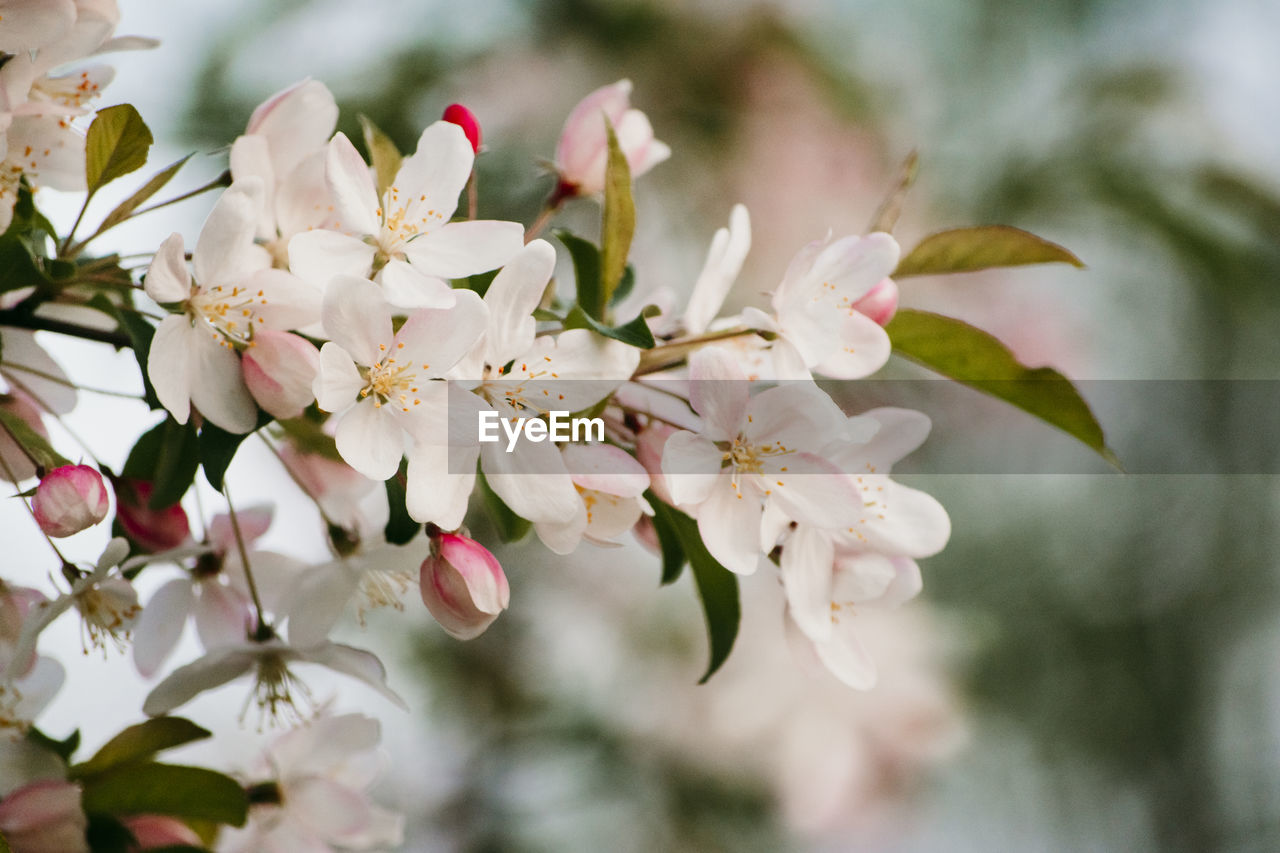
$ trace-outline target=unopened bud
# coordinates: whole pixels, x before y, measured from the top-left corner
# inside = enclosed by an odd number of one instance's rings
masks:
[[[172,817],[148,814],[126,817],[121,821],[133,836],[135,844],[127,848],[131,851],[141,851],[174,847],[184,847],[201,848],[205,842],[186,824]]]
[[[274,330],[255,330],[252,345],[244,351],[241,361],[243,379],[250,393],[261,408],[274,417],[282,420],[298,417],[314,398],[312,386],[319,368],[319,353],[315,346],[298,335]]]
[[[480,124],[473,113],[467,107],[455,103],[444,109],[443,120],[460,126],[471,144],[474,152],[479,153],[482,143],[482,136]]]
[[[494,555],[474,540],[454,534],[441,534],[433,539],[431,555],[422,564],[420,574],[421,593],[424,604],[447,633],[458,639],[471,639],[483,633],[509,604],[509,586],[503,570]]]
[[[881,326],[886,326],[896,313],[899,297],[899,288],[891,278],[885,278],[852,305],[853,309],[865,315]]]
[[[153,510],[148,504],[153,490],[152,484],[141,480],[120,478],[112,480],[117,500],[117,518],[125,534],[142,550],[153,553],[176,548],[189,538],[190,530],[187,515],[178,503]]]
[[[92,467],[81,465],[65,465],[50,471],[39,483],[32,501],[32,508],[37,522],[43,531],[51,537],[60,538],[70,536],[101,522],[108,512],[109,504],[106,487],[100,474]]]

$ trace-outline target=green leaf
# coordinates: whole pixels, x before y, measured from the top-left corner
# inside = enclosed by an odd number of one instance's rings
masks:
[[[602,335],[642,349],[650,349],[655,346],[655,342],[643,312],[632,320],[620,326],[612,327],[599,322],[586,313],[581,306],[575,306],[564,320],[565,329],[588,328]]]
[[[607,303],[601,293],[601,261],[599,249],[592,243],[563,230],[557,230],[555,235],[569,251],[575,270],[577,303],[590,316],[596,318],[603,316]]]
[[[391,544],[400,545],[406,544],[422,531],[423,525],[417,522],[409,515],[406,505],[406,489],[405,480],[407,473],[406,465],[402,462],[398,473],[387,480],[385,485],[390,511],[389,519],[384,528],[385,539]]]
[[[484,476],[483,471],[477,473],[477,482],[485,508],[494,524],[501,539],[508,543],[514,542],[524,537],[531,527],[531,522],[521,517],[511,510],[492,489]]]
[[[659,500],[651,503],[655,513],[655,523],[659,519],[675,533],[691,567],[695,583],[703,608],[709,637],[710,657],[708,668],[698,682],[703,684],[716,672],[728,657],[734,645],[739,628],[741,612],[736,576],[717,562],[706,549],[694,519]]]
[[[28,425],[26,421],[13,412],[0,409],[0,422],[4,429],[33,459],[36,465],[48,471],[72,463],[55,451],[48,441]]]
[[[1112,465],[1120,467],[1114,452],[1107,446],[1102,428],[1086,402],[1071,382],[1058,371],[1047,367],[1029,368],[1019,363],[1011,351],[995,337],[958,319],[916,310],[900,309],[887,328],[896,352],[947,377],[1003,400],[1064,431],[1097,452]]]
[[[660,544],[662,560],[661,586],[671,584],[679,578],[687,561],[674,523],[669,516],[671,508],[661,502],[652,491],[647,491],[644,496],[655,512],[652,522]]]
[[[135,108],[127,103],[99,110],[87,133],[86,144],[86,183],[90,196],[106,184],[144,166],[153,138],[151,132]]]
[[[157,717],[124,729],[106,744],[90,759],[70,768],[69,774],[72,779],[82,779],[127,764],[133,764],[150,758],[158,752],[210,737],[211,732],[184,718],[178,717]]]
[[[613,292],[609,304],[611,308],[615,307],[626,299],[634,289],[636,278],[634,266],[628,264],[625,268],[621,279]]]
[[[209,820],[235,826],[244,825],[248,806],[247,798],[240,784],[228,776],[203,768],[155,763],[133,763],[115,767],[84,780],[82,802],[86,813],[122,816],[145,814],[157,814],[183,818]]]
[[[12,849],[8,843],[5,839],[2,832],[0,835],[0,853],[12,853]]]
[[[472,275],[464,279],[459,280],[462,286],[475,292],[483,298],[486,294],[489,288],[497,274],[498,270],[494,270],[483,273]]]
[[[1082,269],[1084,265],[1073,253],[1063,247],[1020,229],[1009,226],[995,225],[956,229],[939,232],[925,238],[901,260],[893,275],[897,278],[909,276],[969,272],[995,267],[1006,267],[1045,263],[1067,263]]]
[[[193,154],[188,154],[154,175],[137,191],[118,205],[104,218],[98,229],[98,233],[104,232],[126,220],[141,205],[166,186]]]
[[[201,428],[198,440],[200,461],[206,479],[215,490],[222,491],[224,484],[225,473],[242,443],[253,433],[272,422],[273,417],[259,410],[259,417],[254,429],[248,433],[231,433],[206,420]]]
[[[635,210],[630,169],[611,123],[606,119],[608,154],[605,181],[604,204],[601,229],[601,302],[599,312],[588,311],[595,319],[606,320],[604,310],[611,302],[613,294],[624,274],[635,228]]]
[[[151,409],[157,410],[162,408],[150,379],[147,367],[151,342],[154,336],[155,328],[139,314],[126,307],[115,307],[115,313],[120,329],[126,333],[131,340],[135,358],[138,364],[144,387],[144,396]]]
[[[371,119],[361,113],[359,117],[364,143],[374,168],[379,198],[394,181],[402,160],[402,156],[395,144]]]
[[[122,472],[123,476],[152,482],[153,491],[148,505],[154,509],[161,509],[179,502],[193,482],[200,463],[200,447],[194,424],[180,425],[169,415],[165,420],[139,438],[132,449]]]
[[[277,425],[297,450],[322,456],[332,461],[343,461],[337,450],[335,440],[324,432],[320,423],[305,416],[277,421]]]
[[[69,762],[71,757],[79,747],[81,738],[79,729],[75,730],[67,737],[60,741],[54,739],[39,729],[33,726],[26,733],[27,740],[40,747],[56,754],[65,762]]]

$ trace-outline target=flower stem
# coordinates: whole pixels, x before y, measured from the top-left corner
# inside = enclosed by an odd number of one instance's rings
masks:
[[[757,334],[756,330],[748,328],[735,328],[683,339],[675,340],[649,350],[643,351],[640,362],[634,376],[641,376],[674,366],[685,360],[691,352],[706,344],[749,335]]]
[[[227,501],[229,516],[232,528],[247,584],[255,610],[257,626],[255,632],[261,632],[266,625],[263,608],[248,556],[246,547],[236,513],[227,488],[224,481],[223,494]]]

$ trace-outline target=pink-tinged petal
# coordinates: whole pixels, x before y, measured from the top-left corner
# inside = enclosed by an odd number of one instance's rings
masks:
[[[263,138],[269,147],[271,161],[278,175],[287,175],[306,157],[322,147],[333,133],[338,119],[338,108],[333,96],[324,84],[318,81],[307,79],[278,92],[254,110],[245,132]]]
[[[808,525],[799,525],[783,546],[780,564],[782,579],[791,616],[802,631],[813,641],[822,641],[831,636],[833,626],[831,609],[834,574],[834,548],[830,535]]]
[[[615,131],[620,147],[626,157],[633,178],[639,177],[655,165],[669,158],[671,152],[669,147],[655,140],[652,126],[647,116],[639,110],[629,108],[616,124]]]
[[[579,487],[625,498],[639,497],[649,487],[650,481],[648,472],[635,458],[619,447],[605,444],[569,444],[561,448],[562,457],[573,480]]]
[[[496,366],[502,366],[530,348],[534,342],[537,324],[531,315],[538,306],[554,270],[556,259],[555,251],[549,243],[539,239],[531,242],[506,264],[495,277],[486,292],[484,300],[489,310],[489,318],[485,341],[485,363]]]
[[[840,613],[831,635],[826,641],[814,644],[821,663],[837,678],[852,689],[868,690],[875,686],[877,679],[877,670],[874,661],[860,641],[855,630],[855,620],[853,613]]]
[[[308,830],[326,841],[333,843],[340,839],[361,831],[367,826],[370,819],[370,801],[366,795],[320,776],[307,776],[289,785],[288,790],[290,817],[299,820]]]
[[[422,309],[411,314],[395,337],[395,357],[400,364],[408,363],[423,377],[441,377],[460,360],[476,343],[484,332],[488,319],[485,304],[473,290],[459,290],[456,305],[448,309]]]
[[[760,555],[758,548],[758,534],[761,517],[761,505],[757,497],[748,491],[738,492],[725,476],[717,483],[706,500],[699,505],[697,521],[701,537],[711,555],[728,570],[740,575],[749,575],[755,573]]]
[[[0,50],[14,55],[37,50],[58,40],[69,34],[76,19],[76,7],[72,0],[5,0],[0,6],[0,15],[5,26],[0,33]]]
[[[289,173],[279,177],[276,184],[275,205],[275,225],[282,240],[311,229],[324,229],[335,230],[340,226],[325,178],[325,148],[306,157]]]
[[[845,528],[855,523],[862,510],[861,496],[852,479],[827,459],[808,453],[794,453],[764,459],[760,480],[769,497],[789,517],[796,521],[822,528]]]
[[[786,450],[823,448],[835,438],[844,436],[849,420],[826,392],[811,383],[790,383],[765,390],[751,399],[746,408],[747,425],[744,431],[754,445],[780,444]]]
[[[145,679],[155,675],[176,646],[186,624],[194,599],[191,581],[185,577],[172,580],[160,587],[152,596],[143,610],[133,629],[133,656],[135,667]]]
[[[204,843],[200,836],[184,823],[176,818],[158,815],[138,815],[123,818],[121,822],[132,835],[139,849],[146,850],[185,846],[198,848]]]
[[[913,559],[902,557],[892,557],[891,561],[894,569],[894,577],[880,598],[876,601],[876,605],[890,608],[897,607],[914,598],[920,593],[923,587],[923,581],[918,564]]]
[[[538,337],[532,346],[514,362],[510,371],[499,380],[490,382],[488,386],[496,391],[511,389],[541,408],[573,412],[585,410],[606,397],[623,382],[631,377],[639,361],[640,351],[636,348],[585,329],[572,329],[554,337],[546,336]]]
[[[384,297],[391,305],[410,310],[423,308],[449,309],[456,303],[456,293],[447,282],[436,276],[426,275],[405,261],[392,259],[377,274],[376,280],[382,287]]]
[[[318,716],[282,734],[267,745],[266,750],[272,766],[279,768],[282,776],[297,777],[334,774],[335,768],[352,761],[354,756],[376,750],[381,740],[381,726],[378,720],[361,714],[353,713],[334,716]],[[354,784],[372,779],[349,779],[342,773],[344,781]]]
[[[744,427],[749,394],[748,383],[735,360],[727,351],[717,347],[707,347],[697,351],[689,357],[690,401],[693,408],[704,420],[706,436],[715,441],[733,440]]]
[[[308,648],[324,642],[343,614],[348,603],[359,587],[359,574],[339,560],[311,569],[304,573],[296,584],[287,609],[289,643],[302,648]]]
[[[408,707],[402,698],[386,684],[386,671],[380,660],[370,652],[341,644],[326,643],[320,646],[306,650],[300,656],[302,660],[318,664],[361,681],[375,690],[403,710],[407,711]]]
[[[881,426],[873,437],[858,446],[850,447],[847,453],[841,455],[840,462],[847,456],[872,465],[877,473],[888,474],[894,464],[922,445],[930,432],[932,424],[928,416],[919,411],[890,407],[882,407],[865,412],[861,417],[872,419]]]
[[[488,483],[509,508],[518,515],[531,521],[565,521],[572,518],[578,511],[581,501],[556,446],[549,442],[530,442],[522,437],[511,452],[506,452],[506,442],[481,445],[481,464]]]
[[[854,605],[877,601],[884,595],[895,578],[897,572],[890,557],[871,552],[854,554],[841,554],[836,559],[830,601],[839,607],[848,608],[851,612]]]
[[[13,716],[20,720],[34,720],[47,706],[65,683],[66,673],[62,665],[51,657],[38,656],[33,666],[15,683],[16,692],[20,697],[15,707],[11,709]]]
[[[10,793],[0,804],[0,836],[5,839],[10,849],[23,853],[90,853],[85,834],[87,819],[81,806],[81,789],[79,785],[63,781],[47,780],[26,785]]]
[[[844,315],[841,322],[839,346],[826,357],[812,366],[814,372],[824,376],[839,379],[856,379],[870,376],[886,364],[893,348],[885,330],[873,320],[856,311]]]
[[[524,229],[519,223],[492,220],[448,222],[405,243],[404,253],[413,266],[426,275],[449,279],[467,276],[495,269],[509,262],[524,247]]]
[[[587,490],[583,493],[584,506],[587,510],[587,525],[586,536],[595,543],[609,542],[633,527],[642,515],[642,500],[636,497],[626,498],[603,492]]]
[[[216,688],[248,673],[256,665],[257,657],[252,648],[242,645],[215,650],[191,663],[178,668],[153,689],[144,701],[143,712],[149,716],[163,715],[185,704],[202,692]]]
[[[369,167],[347,137],[339,131],[329,143],[326,158],[326,181],[340,221],[345,231],[358,235],[378,235],[381,227],[378,214],[379,205],[376,188]]]
[[[770,373],[762,378],[770,378],[776,381],[792,381],[797,382],[812,381],[813,377],[806,365],[805,358],[795,346],[785,337],[778,337],[769,347],[766,354]]]
[[[463,640],[471,639],[483,633],[509,604],[510,593],[506,576],[496,558],[480,544],[466,537],[453,534],[443,534],[433,540],[433,552],[420,566],[420,588],[423,602],[436,620],[450,635]]]
[[[199,638],[207,652],[240,644],[245,641],[254,621],[248,597],[232,588],[213,580],[202,583],[199,598],[193,607],[194,620]]]
[[[453,123],[441,120],[429,125],[420,136],[415,153],[403,160],[391,188],[385,194],[384,203],[387,213],[385,220],[389,223],[398,221],[404,230],[398,232],[402,239],[407,239],[413,234],[431,231],[448,221],[456,208],[459,196],[471,173],[474,160],[474,151],[462,128]]]
[[[269,505],[256,505],[239,509],[236,514],[241,536],[246,545],[250,545],[266,533],[272,524],[275,510]],[[231,523],[229,514],[221,513],[212,518],[208,524],[207,533],[210,544],[218,551],[224,554],[230,554],[237,549],[237,541],[235,531]]]
[[[694,285],[683,319],[684,330],[692,334],[702,334],[717,315],[727,295],[740,272],[751,243],[751,236],[749,215],[745,206],[738,204],[731,210],[729,227],[718,230],[714,236],[703,268]]]
[[[351,356],[339,345],[330,341],[325,343],[321,349],[317,372],[313,387],[313,391],[319,408],[329,412],[340,412],[359,400],[360,391],[365,387],[366,381],[360,374]]]
[[[298,233],[290,239],[288,247],[289,265],[291,272],[315,286],[325,288],[335,276],[365,277],[370,272],[376,249],[360,239],[330,230],[317,229]]]
[[[187,339],[191,347],[189,372],[191,402],[205,418],[227,431],[239,434],[251,432],[257,424],[258,409],[244,383],[239,358],[235,350],[224,344],[220,336],[200,324]]]
[[[263,330],[256,333],[249,349],[242,354],[241,362],[245,384],[258,405],[274,417],[281,419],[298,417],[315,398],[312,390],[319,368],[320,356],[314,345],[299,336],[286,332]]]
[[[257,230],[257,237],[262,240],[273,240],[276,236],[273,190],[276,186],[276,176],[271,161],[267,140],[260,136],[247,135],[236,138],[230,149],[229,163],[233,180],[242,180],[248,178],[255,178],[261,181],[265,191],[262,205],[260,206]]]
[[[393,339],[392,314],[377,285],[365,279],[345,275],[333,278],[326,291],[322,308],[322,323],[331,341],[350,354],[357,363],[367,366],[377,365],[385,353],[385,347]]]
[[[148,269],[144,282],[147,295],[159,304],[184,302],[191,295],[191,280],[184,254],[185,250],[182,235],[175,232],[162,242]]]
[[[296,586],[298,579],[309,566],[298,559],[271,551],[257,550],[251,553],[252,564],[255,580],[264,608],[274,612],[279,611]],[[247,601],[249,597],[248,587],[237,551],[232,551],[227,557],[224,568],[230,587]]]
[[[884,278],[865,295],[853,303],[853,309],[865,315],[881,326],[887,326],[895,314],[899,303],[899,288],[892,278]]]
[[[397,849],[403,845],[405,817],[402,815],[371,804],[366,824],[362,830],[345,835],[339,842],[349,848],[355,850],[384,849]]]
[[[204,333],[195,330],[186,315],[172,315],[165,318],[158,327],[151,343],[148,360],[148,376],[160,402],[179,424],[185,424],[189,418],[191,386],[190,371],[190,360],[196,337],[203,337]]]
[[[457,529],[463,523],[469,499],[475,484],[475,470],[480,448],[418,443],[408,455],[406,506],[411,518],[421,523],[431,522],[447,530]]]
[[[379,408],[372,398],[367,398],[341,416],[336,429],[336,446],[343,459],[353,468],[373,480],[386,480],[395,474],[404,450],[404,434],[390,407]]]
[[[721,452],[709,438],[686,431],[673,433],[665,442],[662,453],[661,468],[666,487],[674,503],[678,506],[695,506],[707,500],[720,483],[723,460]]]
[[[260,255],[253,250],[264,193],[264,188],[260,179],[249,177],[236,182],[219,197],[203,226],[193,253],[192,266],[197,283],[203,290],[222,285],[239,286],[245,277],[263,266]]]
[[[85,530],[101,522],[106,516],[109,506],[106,486],[101,475],[93,467],[82,465],[64,465],[47,472],[36,488],[31,505],[34,518],[44,533],[55,538],[63,538]]]
[[[593,91],[577,104],[567,118],[557,144],[555,158],[564,180],[581,186],[583,194],[591,194],[603,188],[603,165],[607,142],[605,126],[602,114],[616,127],[629,107],[629,98],[632,87],[631,81],[625,79]]]
[[[835,240],[816,257],[809,275],[813,282],[830,282],[833,290],[852,303],[868,293],[884,279],[891,275],[899,261],[900,249],[895,239],[887,233],[877,232],[863,237],[851,236]]]

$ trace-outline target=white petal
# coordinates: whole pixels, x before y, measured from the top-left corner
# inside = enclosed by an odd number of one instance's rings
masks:
[[[319,367],[313,387],[318,407],[324,411],[333,412],[341,412],[358,400],[359,393],[366,385],[350,355],[339,345],[331,341],[325,343],[321,349]]]
[[[485,294],[484,300],[489,310],[489,320],[485,338],[485,362],[494,366],[502,366],[531,347],[536,334],[536,323],[531,315],[538,306],[553,272],[556,260],[555,250],[545,240],[534,240],[506,264],[493,280]]]
[[[418,443],[408,455],[406,506],[411,518],[422,523],[433,522],[447,531],[461,527],[475,482],[475,468],[479,453],[478,447],[462,448],[434,444]],[[462,472],[455,473],[455,468]]]
[[[76,6],[71,0],[11,0],[3,4],[4,31],[0,34],[0,50],[10,53],[17,54],[33,51],[50,44],[68,34],[76,20]]]
[[[403,160],[393,183],[394,194],[389,190],[387,194],[387,220],[393,219],[396,208],[404,210],[403,220],[407,223],[421,223],[430,229],[437,223],[447,222],[456,208],[459,196],[472,171],[474,152],[462,129],[453,123],[438,120],[425,129],[419,138],[415,153]]]
[[[147,295],[158,303],[176,303],[184,301],[191,295],[191,281],[185,258],[185,250],[182,236],[175,232],[165,239],[157,250],[148,270],[144,283]]]
[[[714,441],[731,440],[736,437],[745,424],[745,414],[749,395],[748,384],[737,363],[727,351],[716,347],[708,347],[697,351],[689,357],[690,401],[693,408],[704,419],[706,435]]]
[[[199,599],[194,608],[195,623],[201,643],[207,651],[239,644],[244,642],[253,620],[247,597],[230,587],[211,580],[202,584]]]
[[[77,401],[76,389],[62,368],[36,340],[35,333],[24,329],[4,328],[0,334],[0,371],[20,373],[19,380],[29,394],[46,410],[55,414],[66,414],[74,409]]]
[[[264,139],[269,147],[271,160],[277,175],[283,176],[290,172],[304,159],[323,146],[333,133],[338,119],[338,108],[333,96],[323,83],[308,78],[274,95],[255,110],[245,132]]]
[[[444,281],[437,277],[424,274],[406,262],[392,259],[380,270],[376,279],[383,289],[385,299],[392,305],[406,309],[429,308],[450,308],[456,303],[456,292]]]
[[[143,704],[143,711],[149,716],[159,716],[185,704],[201,692],[215,688],[249,672],[256,662],[256,654],[247,647],[242,645],[220,649],[175,670],[150,692]]]
[[[539,522],[534,525],[535,531],[539,539],[549,550],[558,555],[567,555],[576,550],[586,531],[588,524],[587,510],[580,504],[579,511],[574,517],[566,521],[550,522],[552,521]]]
[[[311,647],[323,642],[340,619],[349,601],[358,588],[359,576],[339,559],[330,563],[316,567],[304,573],[295,586],[288,610],[288,637],[291,644],[301,647]]]
[[[193,253],[192,265],[197,283],[203,290],[221,285],[239,285],[244,277],[262,266],[259,254],[253,250],[264,190],[260,179],[251,177],[236,182],[220,196],[205,222]]]
[[[857,311],[853,311],[842,318],[840,333],[839,347],[828,356],[812,366],[814,371],[821,375],[838,379],[856,379],[870,376],[886,364],[893,349],[890,340],[884,329],[873,320]]]
[[[843,528],[855,523],[863,508],[860,494],[853,480],[830,461],[811,453],[796,453],[764,459],[760,477],[771,502],[776,502],[781,510],[793,520],[822,528]]]
[[[662,458],[662,472],[672,499],[677,506],[697,505],[707,500],[721,480],[722,453],[709,438],[682,430],[670,436],[664,446]]]
[[[575,483],[582,488],[626,498],[637,498],[650,486],[649,474],[635,458],[619,447],[605,444],[570,444],[564,446],[561,451],[567,468]]]
[[[556,446],[549,442],[537,443],[526,440],[522,437],[511,452],[505,452],[506,444],[484,444],[481,448],[481,464],[488,483],[514,513],[531,521],[567,521],[576,515],[581,505],[581,501]]]
[[[288,245],[289,266],[291,272],[315,286],[325,288],[336,275],[364,277],[370,272],[376,249],[357,238],[329,230],[317,229],[299,233],[293,236]]]
[[[306,650],[301,659],[325,666],[334,671],[348,675],[367,684],[402,709],[407,711],[408,707],[402,698],[392,691],[386,683],[386,671],[379,659],[370,652],[341,644],[327,643],[318,647]]]
[[[706,500],[698,508],[698,530],[710,554],[727,569],[739,575],[749,575],[755,572],[759,558],[758,541],[761,516],[761,506],[757,496],[745,489],[741,492],[735,490],[725,476],[717,483]]]
[[[328,842],[335,843],[341,839],[360,832],[366,828],[370,819],[370,802],[367,796],[320,776],[305,776],[288,787],[290,817],[294,817],[306,826],[308,830]]]
[[[341,222],[345,229],[356,235],[377,235],[381,228],[377,212],[379,206],[376,188],[369,168],[345,134],[338,132],[328,144],[326,162],[326,180]]]
[[[862,515],[854,529],[854,535],[862,534],[861,539],[871,547],[894,556],[920,558],[934,555],[943,549],[949,539],[951,526],[948,514],[939,502],[930,495],[884,478],[864,477],[862,485],[864,490]]]
[[[322,307],[322,323],[330,339],[350,354],[357,363],[367,366],[376,365],[385,354],[385,347],[393,338],[392,315],[380,289],[367,279],[343,275],[333,279],[326,290]]]
[[[877,553],[868,552],[856,554],[841,554],[835,561],[836,570],[832,582],[830,601],[841,606],[853,605],[876,601],[884,595],[895,578],[897,571],[890,558]]]
[[[187,422],[190,410],[190,376],[189,358],[194,345],[194,337],[199,335],[185,315],[170,315],[161,322],[152,340],[148,360],[148,376],[161,403],[181,425]]]
[[[257,235],[259,239],[270,240],[276,237],[274,206],[274,189],[276,185],[276,176],[271,162],[268,144],[264,137],[253,135],[245,135],[237,138],[232,144],[229,159],[233,181],[251,177],[259,179],[265,189],[265,195],[259,213]]]
[[[857,636],[854,625],[856,621],[851,614],[842,614],[833,629],[831,637],[824,642],[814,644],[818,656],[827,669],[847,686],[860,690],[868,690],[875,686],[877,675],[875,663]]]
[[[361,474],[375,480],[386,480],[396,473],[404,448],[404,438],[402,430],[390,406],[377,407],[373,398],[367,398],[342,415],[336,429],[336,446],[344,461]]]
[[[249,276],[244,283],[245,288],[255,295],[258,303],[253,309],[255,314],[267,328],[279,330],[291,330],[304,328],[320,321],[323,289],[281,269],[263,269]]]
[[[880,473],[889,473],[892,465],[922,445],[930,432],[932,424],[930,418],[922,412],[902,408],[882,407],[865,412],[861,417],[870,418],[879,423],[881,427],[872,438],[856,449],[857,455],[864,457]]]
[[[683,319],[684,330],[692,334],[702,334],[718,313],[728,293],[740,272],[751,242],[750,221],[746,207],[738,203],[732,208],[729,227],[716,231],[702,270],[694,285]]]
[[[191,581],[185,577],[171,580],[158,589],[145,606],[132,631],[134,664],[144,678],[152,678],[172,652],[182,634],[194,600]]]
[[[480,220],[447,223],[408,242],[404,248],[405,255],[414,267],[425,274],[448,279],[464,277],[494,269],[509,262],[524,246],[524,229],[519,223],[502,221]]]
[[[247,433],[253,430],[257,423],[258,409],[244,383],[238,356],[234,350],[222,342],[221,337],[202,323],[196,326],[188,337],[191,359],[189,369],[191,402],[207,419],[228,432]]]
[[[800,629],[813,641],[826,640],[832,634],[832,616],[831,611],[834,569],[834,550],[831,536],[808,525],[799,525],[783,546],[781,560],[781,575],[791,615]]]
[[[487,322],[487,308],[478,295],[470,290],[457,291],[457,303],[450,309],[422,309],[411,314],[395,337],[396,359],[413,364],[424,376],[441,377],[472,348],[483,333]]]

